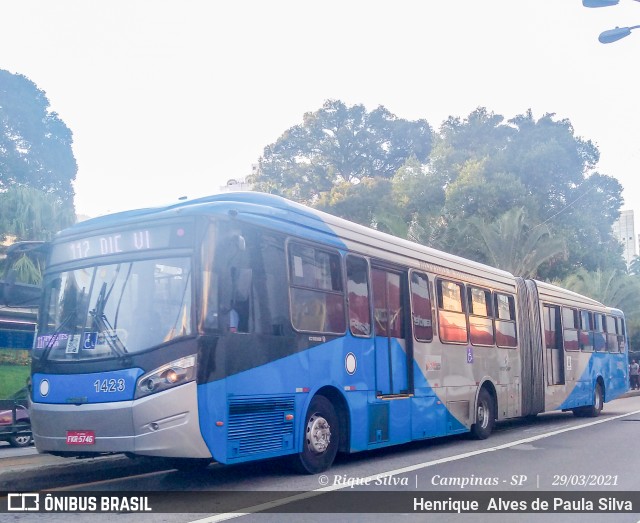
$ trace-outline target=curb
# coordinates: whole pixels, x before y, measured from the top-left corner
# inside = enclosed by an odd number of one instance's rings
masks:
[[[57,458],[55,463],[48,464],[42,460],[43,455],[30,456],[28,460],[33,463],[18,463],[9,470],[3,466],[4,471],[0,471],[0,491],[16,491],[33,490],[37,491],[62,487],[79,483],[106,480],[127,476],[171,469],[172,467],[161,460],[150,460],[142,458],[129,458],[122,454],[79,459],[67,458]]]

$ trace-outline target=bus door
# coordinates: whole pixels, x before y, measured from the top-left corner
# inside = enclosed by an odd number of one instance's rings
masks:
[[[407,343],[405,337],[405,317],[406,311],[405,288],[403,284],[406,274],[380,268],[372,268],[372,278],[374,313],[374,326],[376,369],[376,390],[378,395],[400,395],[409,393],[409,372],[407,352]]]
[[[546,357],[545,373],[547,385],[564,385],[565,381],[565,363],[563,347],[563,336],[560,307],[558,306],[545,304],[543,308],[543,314]],[[576,344],[577,342],[577,332],[576,334]]]

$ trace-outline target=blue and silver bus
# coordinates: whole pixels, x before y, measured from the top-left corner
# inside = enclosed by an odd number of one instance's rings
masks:
[[[597,416],[605,403],[628,391],[627,342],[623,312],[547,283],[530,280],[376,231],[272,195],[251,192],[216,195],[164,207],[124,212],[85,221],[59,233],[50,245],[32,360],[31,405],[34,440],[39,451],[66,457],[112,453],[169,458],[182,467],[213,462],[231,464],[286,455],[302,472],[315,473],[329,469],[338,451],[350,453],[470,431],[478,439],[489,437],[496,421],[555,410],[572,411],[579,416]]]

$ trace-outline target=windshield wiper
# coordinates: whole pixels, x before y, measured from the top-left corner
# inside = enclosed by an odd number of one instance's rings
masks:
[[[56,344],[63,328],[64,328],[69,324],[71,320],[77,317],[77,311],[73,310],[68,313],[51,335],[43,351],[42,356],[42,360],[47,360],[49,354],[54,345]],[[77,327],[76,328],[75,324],[71,335],[75,332]]]
[[[45,347],[42,354],[42,359],[46,360],[55,343],[57,345],[58,338],[64,328],[68,325],[71,320],[78,319],[78,299],[73,307],[66,315],[52,334]],[[85,289],[84,286],[80,294],[79,302],[82,304],[85,293]],[[77,330],[77,321],[74,323],[72,331],[69,335],[73,335]]]
[[[108,283],[104,282],[101,287],[94,309],[90,310],[89,313],[92,316],[94,323],[97,327],[99,332],[104,333],[105,339],[112,351],[119,357],[123,358],[128,352],[126,348],[118,336],[116,331],[107,318],[104,312],[105,305],[109,295],[108,295],[106,291]]]

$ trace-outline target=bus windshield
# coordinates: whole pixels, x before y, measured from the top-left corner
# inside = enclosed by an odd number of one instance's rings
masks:
[[[120,357],[130,353],[136,353],[192,333],[191,316],[191,267],[189,258],[163,258],[93,266],[50,274],[44,284],[44,306],[40,320],[34,356],[61,361],[75,361],[99,358]]]

